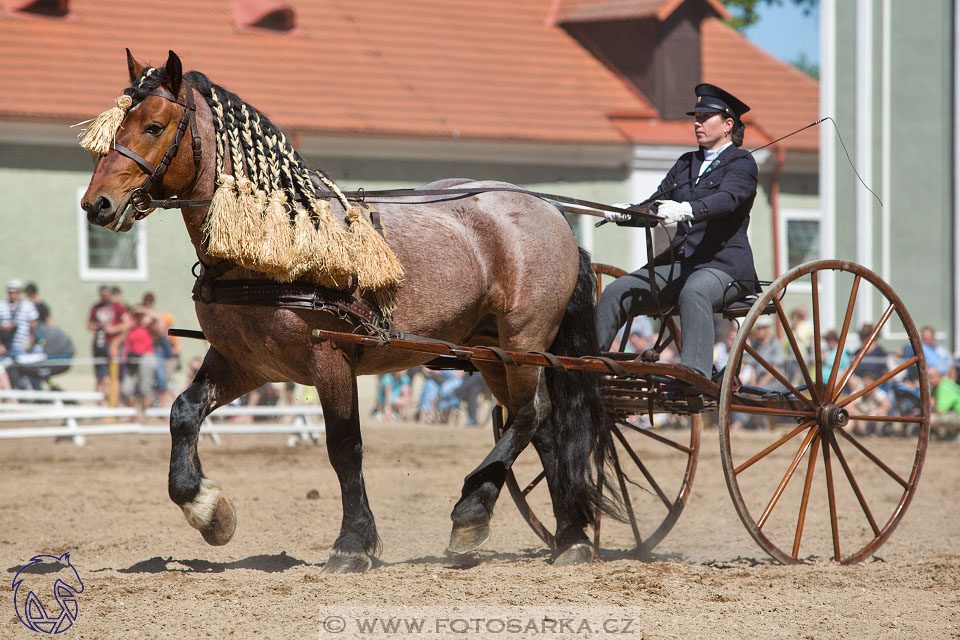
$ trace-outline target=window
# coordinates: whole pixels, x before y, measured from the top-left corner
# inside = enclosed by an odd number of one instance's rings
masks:
[[[819,210],[805,209],[782,209],[781,214],[780,253],[780,271],[784,272],[799,265],[820,258],[820,239],[821,215]]]
[[[80,207],[80,200],[87,187],[79,187],[77,199],[79,255],[79,270],[81,281],[147,281],[146,219],[137,222],[129,232],[115,233],[89,224],[86,218],[86,213]]]

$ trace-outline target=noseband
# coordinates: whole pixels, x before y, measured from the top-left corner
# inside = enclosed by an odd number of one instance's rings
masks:
[[[147,175],[145,181],[131,193],[130,203],[136,211],[135,220],[144,219],[154,208],[150,206],[152,198],[150,193],[155,186],[159,186],[159,197],[163,198],[163,178],[171,162],[178,152],[180,144],[189,122],[192,137],[194,166],[199,168],[201,156],[201,140],[196,122],[194,101],[192,87],[185,83],[185,98],[183,102],[160,85],[147,94],[158,96],[182,106],[183,110],[177,129],[172,140],[159,164],[154,165],[129,148],[115,142],[111,142],[111,148],[134,161]]]

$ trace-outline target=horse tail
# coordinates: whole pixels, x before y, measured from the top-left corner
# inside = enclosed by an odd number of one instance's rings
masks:
[[[559,493],[567,498],[573,513],[568,514],[583,525],[593,522],[598,508],[615,517],[621,517],[621,500],[618,489],[609,481],[613,474],[598,472],[611,464],[610,419],[603,405],[601,391],[601,375],[593,372],[547,368],[545,372],[547,389],[551,402],[551,425],[555,430],[555,440],[559,454]],[[596,281],[589,254],[581,248],[579,252],[579,270],[577,282],[550,351],[556,355],[571,356],[598,355],[599,349],[595,317]]]

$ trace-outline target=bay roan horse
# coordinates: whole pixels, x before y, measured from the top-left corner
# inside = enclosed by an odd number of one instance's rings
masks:
[[[595,355],[594,282],[587,255],[579,250],[569,225],[555,206],[526,194],[482,191],[502,184],[455,179],[431,183],[428,188],[476,187],[477,194],[452,198],[404,197],[378,207],[390,246],[406,272],[395,293],[394,327],[413,334],[465,345],[490,345],[516,351],[549,351],[563,355]],[[210,346],[197,376],[172,406],[169,495],[208,543],[221,546],[233,538],[237,513],[217,483],[206,477],[197,452],[199,426],[211,411],[268,382],[291,381],[316,387],[324,414],[328,455],[340,482],[343,515],[341,529],[325,566],[327,572],[367,571],[381,546],[365,491],[356,376],[394,371],[426,363],[432,356],[388,348],[366,347],[310,339],[312,329],[351,331],[355,327],[336,315],[308,309],[196,302],[196,315]],[[118,100],[117,125],[101,155],[81,204],[90,223],[120,232],[129,231],[139,216],[131,199],[139,189],[149,195],[194,200],[210,199],[226,174],[242,179],[243,165],[229,162],[239,145],[261,157],[259,167],[266,174],[272,161],[283,165],[279,185],[289,193],[285,205],[291,221],[303,205],[290,178],[303,161],[264,115],[197,72],[183,74],[180,60],[172,50],[163,68],[153,68],[139,64],[127,51],[132,86],[123,92],[130,100]],[[461,497],[452,511],[451,553],[467,553],[487,541],[494,505],[512,462],[532,440],[543,462],[557,520],[558,563],[582,562],[593,556],[584,530],[604,500],[597,477],[607,451],[598,380],[595,375],[527,366],[479,363],[477,368],[508,415],[506,432],[478,467],[466,477]],[[209,252],[208,205],[183,208],[183,219],[197,255],[206,271],[219,260]],[[220,280],[263,280],[266,275],[235,265]],[[253,138],[224,130],[242,118],[252,118],[257,124]],[[344,209],[333,199],[332,212],[343,227]]]

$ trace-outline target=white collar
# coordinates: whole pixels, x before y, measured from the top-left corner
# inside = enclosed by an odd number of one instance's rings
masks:
[[[709,150],[705,149],[703,150],[704,156],[704,162],[707,163],[711,162],[715,159],[728,147],[733,143],[729,142],[721,147],[714,149]]]

